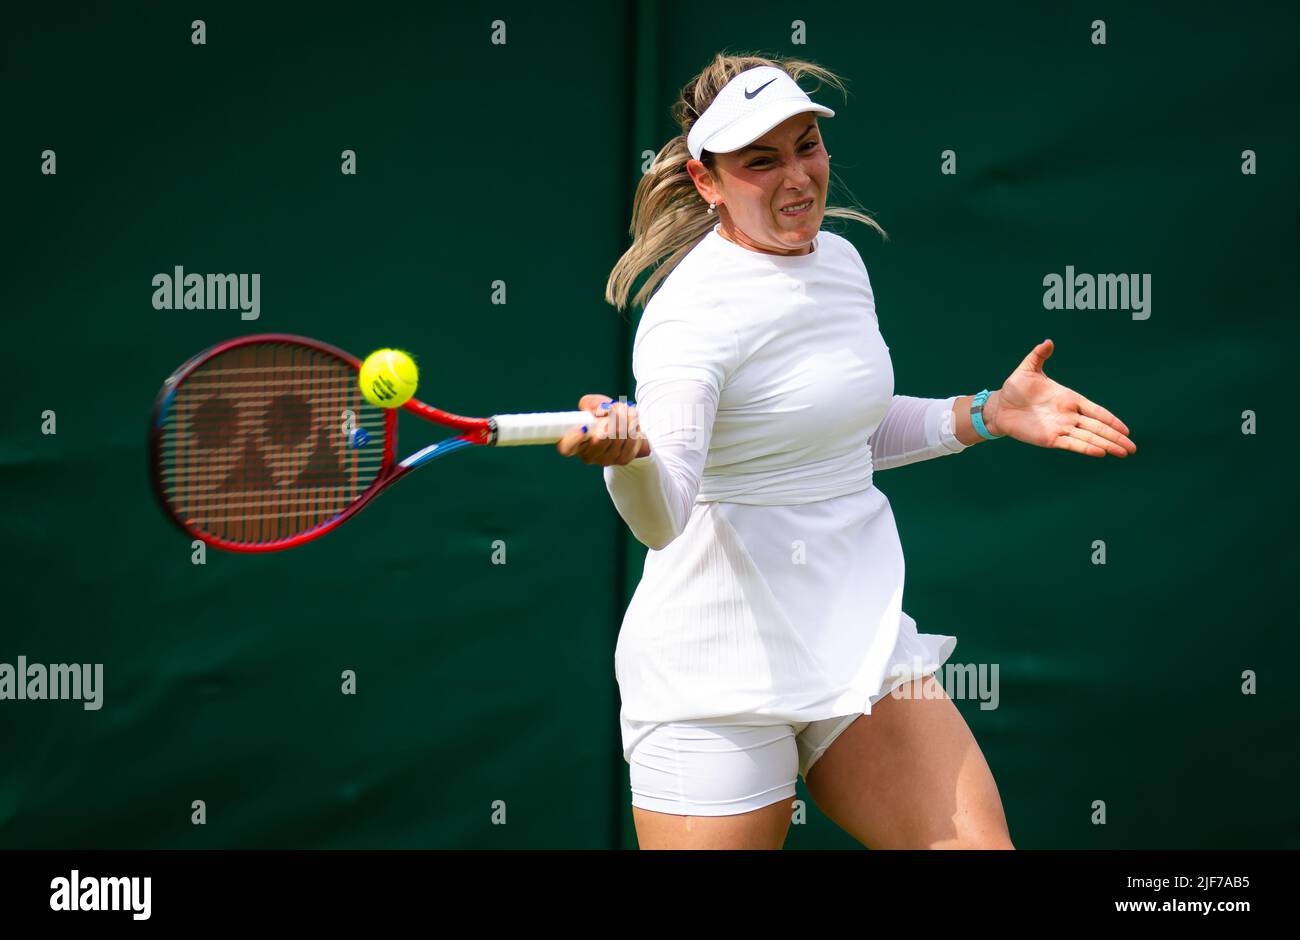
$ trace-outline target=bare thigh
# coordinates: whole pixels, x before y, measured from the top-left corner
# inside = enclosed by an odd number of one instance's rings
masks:
[[[632,807],[638,842],[640,849],[779,849],[783,847],[791,820],[793,797],[750,812],[726,816],[685,816],[658,812]]]
[[[1013,848],[998,790],[990,769],[964,718],[932,675],[912,682],[909,699],[887,695],[874,704],[872,714],[861,716],[840,734],[809,772],[806,786],[821,810],[840,827],[868,847],[884,849],[951,848]]]

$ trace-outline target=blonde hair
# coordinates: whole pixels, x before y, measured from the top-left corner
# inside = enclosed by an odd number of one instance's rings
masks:
[[[839,89],[848,98],[842,80],[831,71],[808,61],[720,53],[694,78],[684,86],[672,107],[672,117],[682,131],[661,148],[648,172],[642,176],[635,191],[630,230],[634,241],[614,266],[607,282],[605,300],[621,311],[627,307],[632,284],[646,268],[654,264],[655,270],[631,302],[643,308],[656,288],[696,243],[714,227],[717,216],[708,212],[685,165],[691,159],[686,136],[723,87],[737,74],[757,66],[779,67],[796,80],[808,74]],[[885,231],[866,213],[855,208],[833,207],[828,204],[824,217],[851,219],[870,226],[887,239]],[[705,149],[700,161],[715,174],[715,155]]]

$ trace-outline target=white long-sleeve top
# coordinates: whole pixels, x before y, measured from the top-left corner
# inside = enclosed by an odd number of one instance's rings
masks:
[[[603,471],[616,510],[648,549],[641,581],[625,614],[616,652],[626,754],[631,748],[631,728],[649,722],[746,714],[805,722],[870,709],[866,702],[896,666],[903,613],[904,561],[892,513],[884,494],[873,485],[873,472],[965,450],[950,427],[954,400],[894,395],[892,365],[879,326],[867,270],[851,242],[831,232],[820,232],[809,255],[781,256],[752,251],[723,238],[714,227],[671,272],[643,311],[632,350],[636,406],[651,455]],[[907,631],[910,656],[943,660],[956,640]]]

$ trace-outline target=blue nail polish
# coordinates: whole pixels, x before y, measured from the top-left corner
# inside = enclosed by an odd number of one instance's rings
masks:
[[[587,427],[588,426],[584,425],[581,428],[582,432],[585,433],[587,432]]]

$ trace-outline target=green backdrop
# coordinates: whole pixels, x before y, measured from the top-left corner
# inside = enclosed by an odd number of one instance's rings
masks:
[[[357,353],[398,344],[421,356],[421,398],[465,414],[572,408],[586,391],[633,395],[628,357],[635,323],[602,302],[606,276],[626,245],[632,193],[645,156],[675,133],[668,111],[675,92],[719,50],[808,57],[846,77],[851,95],[816,94],[839,113],[822,122],[843,204],[851,199],[875,213],[891,240],[836,222],[868,263],[900,393],[937,397],[997,387],[1037,341],[1057,343],[1046,373],[1118,413],[1140,448],[1131,460],[1099,460],[1002,441],[877,476],[896,513],[909,571],[904,605],[923,631],[957,635],[955,662],[999,666],[999,708],[958,702],[993,768],[1019,848],[1299,846],[1290,580],[1298,560],[1288,359],[1297,339],[1297,20],[1268,3],[1204,9],[1102,3],[1005,6],[643,2],[466,7],[206,5],[71,5],[11,10],[3,38],[7,378],[0,442],[6,595],[0,662],[103,663],[103,708],[66,701],[0,701],[0,847],[633,847],[612,655],[621,615],[645,558],[610,504],[598,470],[544,449],[473,450],[420,473],[328,538],[291,552],[242,557],[210,551],[203,566],[152,503],[146,473],[147,414],[161,380],[187,356],[223,338],[253,332],[303,332]],[[179,264],[188,271],[261,273],[261,318],[243,322],[235,310],[153,310],[151,278]],[[1043,277],[1076,271],[1151,274],[1150,319],[1115,310],[1045,310]],[[789,848],[855,846],[809,803],[807,822],[790,828]],[[435,429],[403,419],[405,445],[434,440]],[[339,172],[344,149],[356,151],[356,175]],[[205,19],[206,44],[191,43],[193,18]],[[351,669],[358,694],[341,695],[341,672]],[[940,173],[943,150],[955,151],[957,173]],[[1243,150],[1256,152],[1257,173],[1242,174]],[[44,150],[56,152],[56,174],[41,173]]]

